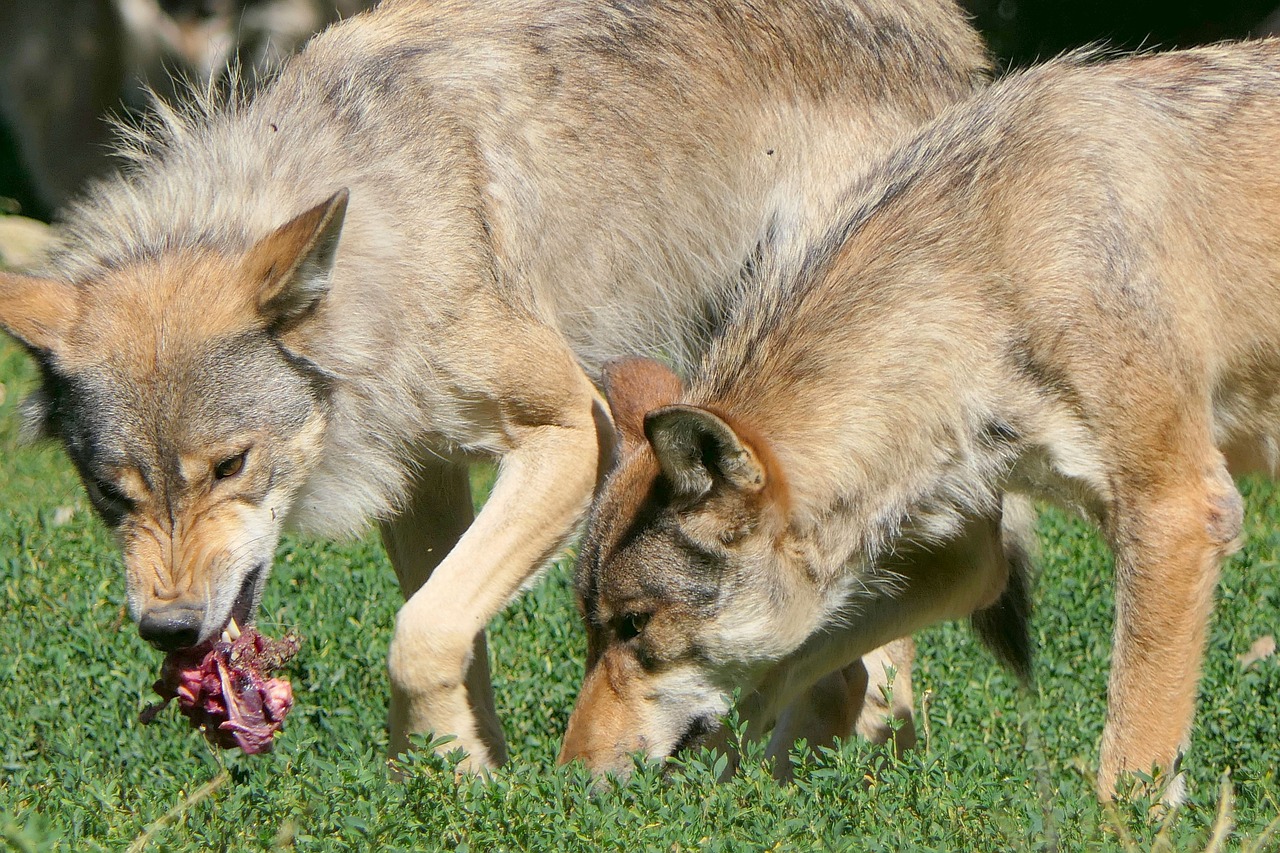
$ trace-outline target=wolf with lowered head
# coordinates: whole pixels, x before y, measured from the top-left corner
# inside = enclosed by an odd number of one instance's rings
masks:
[[[565,758],[584,757],[597,771],[625,770],[632,750],[659,756],[706,736],[735,688],[756,719],[768,720],[809,683],[895,636],[982,609],[1013,582],[1002,562],[972,558],[992,548],[1000,506],[1019,493],[1051,499],[1095,519],[1116,560],[1116,621],[1098,789],[1109,798],[1123,773],[1176,769],[1188,743],[1215,582],[1241,531],[1242,504],[1231,474],[1253,467],[1275,472],[1280,448],[1280,42],[1267,41],[1098,62],[1078,54],[1008,78],[942,115],[850,189],[835,225],[799,260],[764,271],[686,388],[653,361],[627,361],[609,367],[608,388],[626,451],[593,507],[576,584],[589,624],[591,665],[566,738]],[[1166,796],[1179,798],[1182,779],[1175,775]]]
[[[162,112],[123,148],[130,166],[66,210],[60,243],[46,267],[29,276],[0,272],[0,323],[24,343],[40,364],[43,382],[26,407],[31,427],[61,438],[96,508],[123,545],[129,607],[145,639],[177,651],[215,639],[233,619],[251,623],[283,528],[344,535],[376,519],[406,598],[390,646],[392,750],[403,750],[411,731],[455,734],[476,767],[502,761],[506,748],[493,705],[484,632],[487,622],[567,540],[588,502],[613,431],[592,379],[603,357],[624,352],[664,352],[679,362],[697,351],[742,268],[763,252],[782,251],[834,201],[838,181],[861,170],[900,136],[983,84],[987,61],[980,41],[951,0],[701,0],[528,0],[446,3],[390,0],[319,35],[260,92],[218,107],[209,96]],[[475,458],[501,459],[493,495],[473,520],[466,469]]]

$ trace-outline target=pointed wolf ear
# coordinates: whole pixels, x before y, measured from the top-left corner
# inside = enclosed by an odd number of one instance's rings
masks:
[[[0,271],[0,325],[29,348],[52,353],[58,350],[75,317],[75,287],[68,283],[16,273]]]
[[[683,386],[677,375],[666,366],[652,359],[633,357],[608,361],[604,366],[602,379],[605,393],[624,452],[646,441],[644,418],[649,411],[675,403],[683,394]]]
[[[247,259],[249,270],[259,283],[258,308],[275,332],[286,331],[311,313],[328,291],[331,273],[340,237],[349,195],[344,187],[328,199],[294,218],[265,237],[252,248]]]
[[[644,421],[644,430],[664,474],[678,495],[696,500],[708,494],[718,479],[739,490],[754,493],[764,490],[766,478],[765,468],[755,452],[724,419],[706,409],[687,405],[672,405],[649,412]]]

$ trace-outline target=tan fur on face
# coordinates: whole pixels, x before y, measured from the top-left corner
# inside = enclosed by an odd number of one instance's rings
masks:
[[[768,658],[775,643],[793,642],[788,632],[806,622],[783,615],[766,625],[746,614],[761,612],[796,592],[809,578],[803,570],[756,605],[740,601],[729,613],[705,612],[672,589],[682,581],[670,569],[686,556],[677,547],[666,554],[636,549],[634,534],[660,518],[671,524],[664,510],[672,489],[662,476],[654,450],[645,437],[646,414],[661,413],[680,396],[680,383],[669,369],[655,362],[636,359],[608,366],[605,385],[623,440],[623,452],[597,500],[579,562],[578,593],[588,621],[587,677],[569,725],[560,760],[582,759],[597,772],[629,773],[631,753],[639,751],[659,758],[670,753],[696,711],[709,729],[723,707],[725,692],[718,672],[699,679],[699,659],[719,660],[733,641],[715,632],[729,622],[743,622],[756,633],[749,642],[754,652]],[[764,476],[747,494],[715,485],[705,504],[678,516],[685,543],[696,542],[699,549],[736,548],[768,552],[786,521],[789,501],[785,478],[763,437],[745,430],[739,436]],[[880,741],[889,735],[881,720],[883,701],[865,701],[861,689],[867,687],[864,668],[860,691],[806,691],[807,685],[798,685],[794,708],[769,707],[749,716],[755,735],[767,730],[780,712],[784,719],[771,748],[783,758],[793,739],[802,736],[820,744],[853,732],[855,723]],[[872,654],[875,667],[888,661],[901,668],[900,694],[894,712],[910,717],[910,667],[913,648],[908,641]],[[644,616],[643,638],[627,639],[618,632],[635,613]],[[823,698],[846,706],[815,709],[809,706]],[[738,530],[732,518],[752,519],[751,525]],[[722,415],[732,430],[744,430],[736,419]],[[741,679],[746,669],[739,664],[734,674]],[[767,526],[755,520],[764,515],[771,521]],[[876,687],[884,681],[877,669]]]
[[[179,355],[179,351],[198,352],[209,342],[262,326],[253,288],[248,285],[239,259],[208,251],[190,250],[169,255],[157,262],[141,263],[105,272],[99,280],[80,290],[75,312],[79,319],[59,352],[60,365],[72,373],[104,364],[138,379],[155,372],[162,363]]]
[[[203,604],[226,556],[234,551],[245,526],[238,507],[231,503],[203,497],[190,503],[172,524],[157,514],[145,511],[121,532],[125,541],[124,560],[130,575],[130,586],[138,590],[138,607],[145,611],[154,599],[169,602],[179,599]]]
[[[623,692],[638,685],[638,679],[627,677],[617,670],[637,667],[636,662],[618,654],[613,654],[598,661],[592,668],[583,685],[579,701],[591,708],[590,714],[575,714],[570,720],[565,734],[559,760],[561,764],[578,758],[597,771],[607,767],[618,773],[627,770],[621,763],[631,753],[645,751],[646,743],[638,733],[642,728],[636,715],[644,698],[640,695],[629,695]]]
[[[342,193],[269,233],[245,258],[209,250],[181,250],[149,263],[139,261],[105,271],[100,279],[78,288],[79,298],[62,321],[66,327],[48,356],[53,370],[114,416],[114,422],[93,427],[75,408],[50,412],[78,450],[74,455],[97,505],[113,507],[109,519],[124,550],[128,597],[134,616],[141,619],[158,608],[177,607],[200,617],[202,639],[221,630],[246,584],[263,575],[298,486],[324,437],[325,410],[303,399],[265,409],[257,418],[230,401],[246,399],[234,386],[254,379],[254,373],[288,371],[288,358],[265,338],[280,316],[299,316],[327,280],[327,268],[307,269],[313,258],[324,257],[321,241],[346,204]],[[283,395],[307,388],[306,379],[265,376]],[[188,386],[196,376],[215,385],[203,394]],[[242,623],[252,622],[252,607],[236,615]]]
[[[163,491],[148,488],[136,470],[125,468],[117,473],[116,485],[136,503],[136,510],[115,533],[123,548],[131,610],[139,615],[158,603],[182,602],[212,611],[206,622],[205,633],[218,633],[227,620],[230,606],[246,573],[269,558],[289,509],[288,483],[272,484],[271,461],[259,458],[266,452],[254,436],[242,436],[241,443],[182,456],[178,477]],[[275,453],[287,453],[298,459],[314,453],[323,430],[323,422],[315,419]],[[220,482],[213,474],[216,465],[246,446],[253,455],[235,477]]]

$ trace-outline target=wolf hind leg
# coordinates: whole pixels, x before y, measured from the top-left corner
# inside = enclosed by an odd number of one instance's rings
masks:
[[[766,754],[775,761],[775,776],[784,781],[790,780],[792,772],[789,755],[792,745],[803,738],[811,748],[834,746],[837,740],[848,738],[855,733],[876,744],[892,742],[898,755],[914,747],[916,740],[911,682],[915,648],[911,638],[904,637],[873,650],[847,666],[823,677],[783,710],[771,735]]]
[[[902,637],[866,654],[862,660],[866,675],[866,685],[863,691],[863,702],[856,719],[855,728],[857,733],[873,743],[893,743],[896,752],[899,756],[916,745],[917,737],[914,717],[912,677],[915,654],[915,644],[911,637]],[[856,685],[851,682],[851,688],[856,689]]]
[[[474,516],[468,466],[430,456],[422,463],[410,502],[398,516],[381,524],[381,535],[406,601],[417,592],[471,524]],[[506,760],[505,740],[496,711],[488,659],[486,636],[483,630],[476,635],[464,678],[466,701],[472,720],[469,726],[455,713],[453,727],[462,730],[440,730],[437,734],[452,734],[460,739],[445,748],[461,745],[472,756],[487,763],[500,764]],[[409,748],[410,712],[408,697],[393,687],[389,720],[390,736],[389,753],[393,757]]]
[[[882,645],[851,664],[824,677],[783,711],[770,742],[770,754],[777,758],[780,778],[788,778],[790,770],[785,758],[791,743],[803,737],[813,746],[828,745],[855,732],[873,743],[893,742],[898,755],[914,747],[917,739],[913,708],[912,672],[916,646],[909,636]],[[1032,681],[1032,645],[1029,628],[1031,609],[1031,575],[1035,552],[1035,509],[1029,498],[1005,494],[998,523],[992,522],[975,526],[977,545],[951,553],[949,549],[917,557],[922,564],[932,565],[939,576],[950,571],[974,572],[977,576],[1007,579],[997,600],[972,614],[974,629],[985,646],[1026,685]]]
[[[1221,456],[1205,437],[1187,448],[1174,447],[1141,469],[1131,462],[1126,468],[1129,477],[1119,483],[1104,529],[1116,558],[1116,596],[1113,656],[1097,786],[1100,797],[1110,799],[1122,774],[1160,769],[1174,774],[1188,745],[1200,668],[1221,563],[1237,546],[1242,524],[1242,503]],[[1174,776],[1164,794],[1166,801],[1177,801],[1184,791],[1181,778]]]

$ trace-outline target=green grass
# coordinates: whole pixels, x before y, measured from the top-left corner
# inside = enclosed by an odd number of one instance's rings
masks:
[[[1243,670],[1237,658],[1255,639],[1280,628],[1280,494],[1264,483],[1245,483],[1249,542],[1222,577],[1188,769],[1192,801],[1162,827],[1139,801],[1106,812],[1093,799],[1090,779],[1103,720],[1111,613],[1110,560],[1088,527],[1051,511],[1042,518],[1043,569],[1034,628],[1040,649],[1035,691],[1025,693],[977,647],[965,625],[941,625],[918,636],[917,711],[929,734],[924,746],[900,761],[861,742],[803,758],[794,786],[778,787],[750,746],[740,775],[720,785],[715,756],[697,755],[666,776],[646,768],[625,785],[591,786],[580,770],[555,768],[555,754],[581,674],[584,645],[562,564],[495,621],[491,639],[500,707],[513,761],[489,781],[453,776],[448,758],[420,755],[402,785],[387,781],[384,766],[387,644],[398,597],[390,568],[374,539],[344,544],[287,541],[279,553],[260,622],[272,633],[295,627],[306,641],[291,670],[297,704],[274,753],[254,758],[215,752],[172,710],[147,729],[135,721],[158,671],[159,655],[140,641],[123,608],[124,585],[118,556],[56,446],[17,447],[15,403],[31,380],[31,368],[13,346],[0,346],[0,543],[0,751],[0,834],[13,849],[314,850],[981,850],[1205,849],[1216,825],[1228,772],[1235,829],[1227,849],[1277,849],[1265,830],[1280,812],[1280,665],[1274,657]]]

